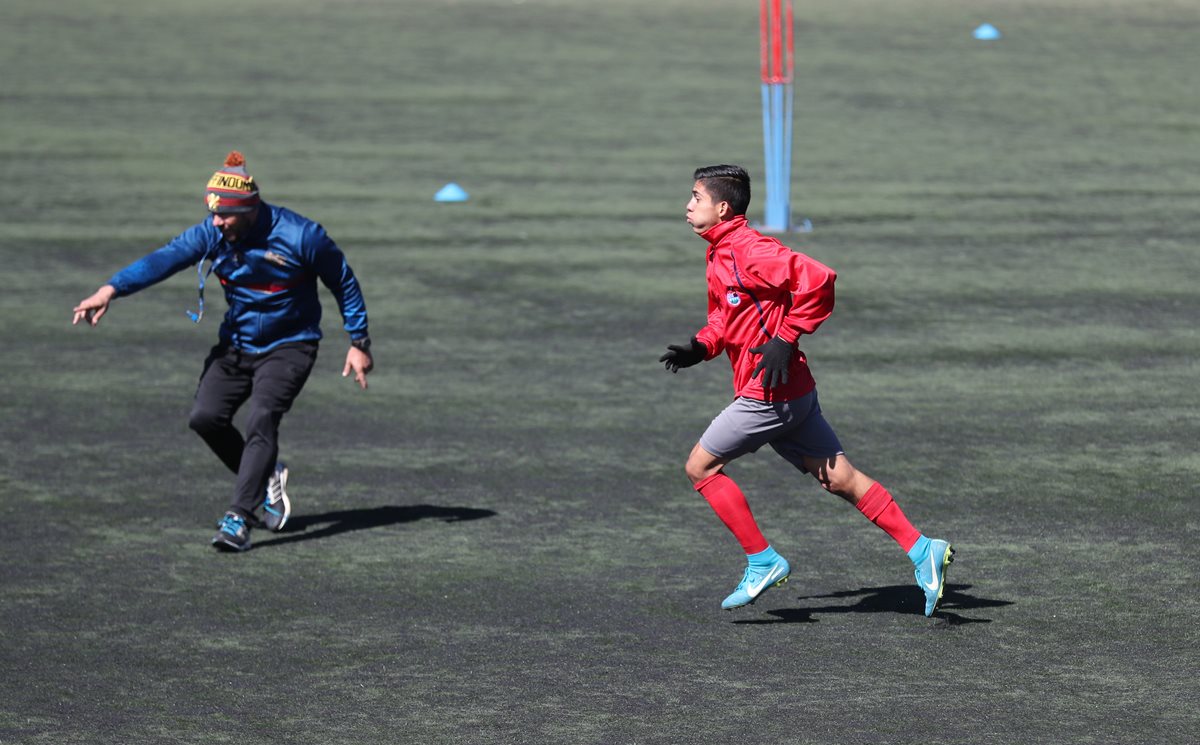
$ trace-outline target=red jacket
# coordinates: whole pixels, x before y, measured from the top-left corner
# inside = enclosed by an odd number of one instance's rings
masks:
[[[812,391],[815,385],[804,354],[798,350],[791,360],[787,384],[765,391],[761,383],[762,372],[755,378],[750,377],[761,356],[748,351],[777,336],[794,344],[802,334],[811,334],[830,316],[834,305],[835,271],[805,255],[792,250],[775,239],[763,235],[749,226],[744,215],[719,223],[701,235],[710,245],[707,258],[708,324],[695,335],[708,349],[707,359],[712,359],[724,350],[730,359],[736,396],[766,401],[797,399]]]

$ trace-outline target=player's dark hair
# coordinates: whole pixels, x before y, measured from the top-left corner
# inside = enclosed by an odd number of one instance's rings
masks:
[[[744,215],[750,203],[751,197],[751,189],[750,176],[744,168],[734,165],[713,165],[696,169],[693,177],[695,181],[700,181],[716,202],[724,201],[730,205],[734,215]]]

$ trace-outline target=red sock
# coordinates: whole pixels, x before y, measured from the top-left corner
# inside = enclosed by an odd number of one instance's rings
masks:
[[[921,536],[920,532],[912,526],[890,493],[876,481],[857,504],[856,508],[875,524],[889,534],[907,553]]]
[[[733,480],[728,477],[721,471],[696,484],[695,489],[702,494],[721,520],[741,544],[746,554],[754,554],[765,550],[769,545],[759,529],[753,516],[743,493]]]

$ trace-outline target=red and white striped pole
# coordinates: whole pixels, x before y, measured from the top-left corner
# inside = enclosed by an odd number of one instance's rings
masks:
[[[794,89],[794,56],[792,0],[760,0],[760,36],[765,173],[766,192],[763,230],[786,232],[791,226],[790,194]]]

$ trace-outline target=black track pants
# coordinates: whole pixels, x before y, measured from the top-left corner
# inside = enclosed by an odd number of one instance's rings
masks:
[[[200,435],[226,466],[237,475],[231,509],[248,516],[263,502],[266,485],[275,465],[278,454],[278,430],[280,421],[302,389],[315,363],[318,346],[316,342],[287,343],[263,354],[254,354],[219,345],[213,348],[205,362],[188,425]],[[248,401],[244,437],[232,423],[234,414]]]

